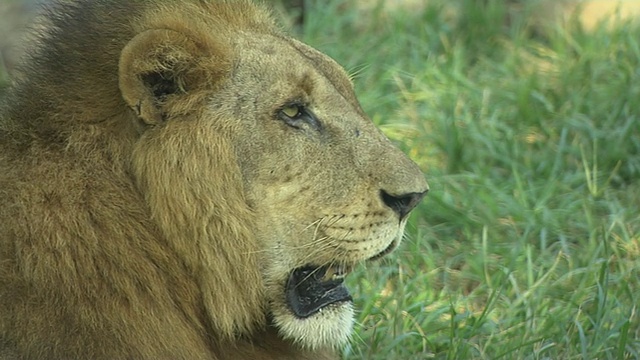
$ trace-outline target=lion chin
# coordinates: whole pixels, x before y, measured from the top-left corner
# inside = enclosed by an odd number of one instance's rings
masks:
[[[265,8],[246,1],[186,0],[182,1],[60,0],[51,8],[19,75],[4,94],[0,106],[0,359],[336,359],[351,335],[354,319],[353,295],[344,282],[355,267],[384,257],[399,246],[408,216],[429,190],[421,170],[386,138],[366,116],[357,99],[348,74],[330,57],[282,33]]]
[[[274,322],[283,338],[289,339],[302,346],[316,350],[326,347],[338,347],[346,343],[350,338],[354,320],[354,310],[352,302],[348,301],[326,306],[318,310],[318,312],[312,316],[305,318],[300,318],[285,310],[281,311],[273,310]]]

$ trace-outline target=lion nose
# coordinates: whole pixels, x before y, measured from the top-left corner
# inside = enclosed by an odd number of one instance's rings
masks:
[[[413,210],[424,197],[427,194],[428,190],[423,192],[415,192],[398,195],[392,195],[385,191],[386,190],[381,190],[380,194],[383,202],[396,213],[397,213],[400,219],[402,219]]]

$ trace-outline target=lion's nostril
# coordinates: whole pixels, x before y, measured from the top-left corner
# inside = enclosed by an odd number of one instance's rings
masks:
[[[419,202],[423,199],[427,192],[419,192],[409,193],[398,195],[390,195],[386,190],[381,190],[380,192],[382,200],[386,205],[397,213],[400,219],[402,219],[412,210],[416,207]]]

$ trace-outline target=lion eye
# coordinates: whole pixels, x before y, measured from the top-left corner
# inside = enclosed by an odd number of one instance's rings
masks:
[[[285,107],[281,109],[281,113],[286,116],[290,118],[294,119],[300,116],[301,114],[301,107],[298,105],[291,105]]]
[[[297,129],[301,129],[305,126],[310,126],[318,131],[321,127],[320,124],[313,113],[303,105],[297,104],[289,104],[279,109],[278,112],[277,117],[283,121],[288,125],[292,127]]]

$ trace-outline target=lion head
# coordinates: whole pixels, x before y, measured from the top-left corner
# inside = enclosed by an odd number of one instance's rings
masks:
[[[386,256],[400,244],[407,216],[429,189],[420,170],[375,127],[358,104],[350,78],[336,62],[314,49],[283,34],[273,23],[267,11],[244,2],[191,1],[172,2],[103,0],[63,6],[63,12],[27,68],[35,75],[17,84],[0,125],[1,166],[33,170],[47,155],[71,159],[55,170],[63,173],[58,192],[73,194],[78,184],[108,184],[109,191],[93,191],[83,205],[55,210],[79,218],[78,212],[91,212],[73,225],[100,233],[106,221],[123,217],[117,211],[130,213],[128,220],[109,222],[109,237],[131,236],[134,227],[144,228],[145,239],[122,242],[124,250],[89,254],[97,258],[109,255],[124,267],[138,264],[137,271],[106,273],[104,277],[138,277],[160,289],[170,282],[157,277],[172,271],[156,260],[154,276],[145,277],[145,259],[131,259],[132,253],[176,259],[184,268],[176,277],[194,291],[170,295],[206,314],[202,330],[219,339],[250,338],[266,327],[276,327],[280,337],[308,349],[332,348],[347,342],[353,322],[352,296],[342,282],[356,265]],[[17,179],[35,184],[42,178],[24,178],[26,171],[7,171],[0,181],[6,188],[2,206],[21,200],[25,218],[42,211],[30,196],[20,197],[12,192],[36,191],[13,183]],[[3,230],[0,244],[5,250],[26,239],[19,230]],[[20,280],[20,258],[11,259],[2,271]],[[61,62],[76,75],[61,87],[52,80],[61,75]],[[83,243],[82,230],[67,229],[72,241]],[[82,275],[75,274],[64,285],[82,287]],[[0,298],[21,280],[0,284]],[[19,121],[30,112],[37,102],[39,111],[30,121]],[[4,211],[2,224],[15,220],[17,213]],[[146,242],[153,242],[158,250],[139,252]],[[141,290],[132,291],[113,285],[134,299]],[[27,156],[15,149],[31,146]],[[152,304],[156,298],[150,296],[144,300]]]

